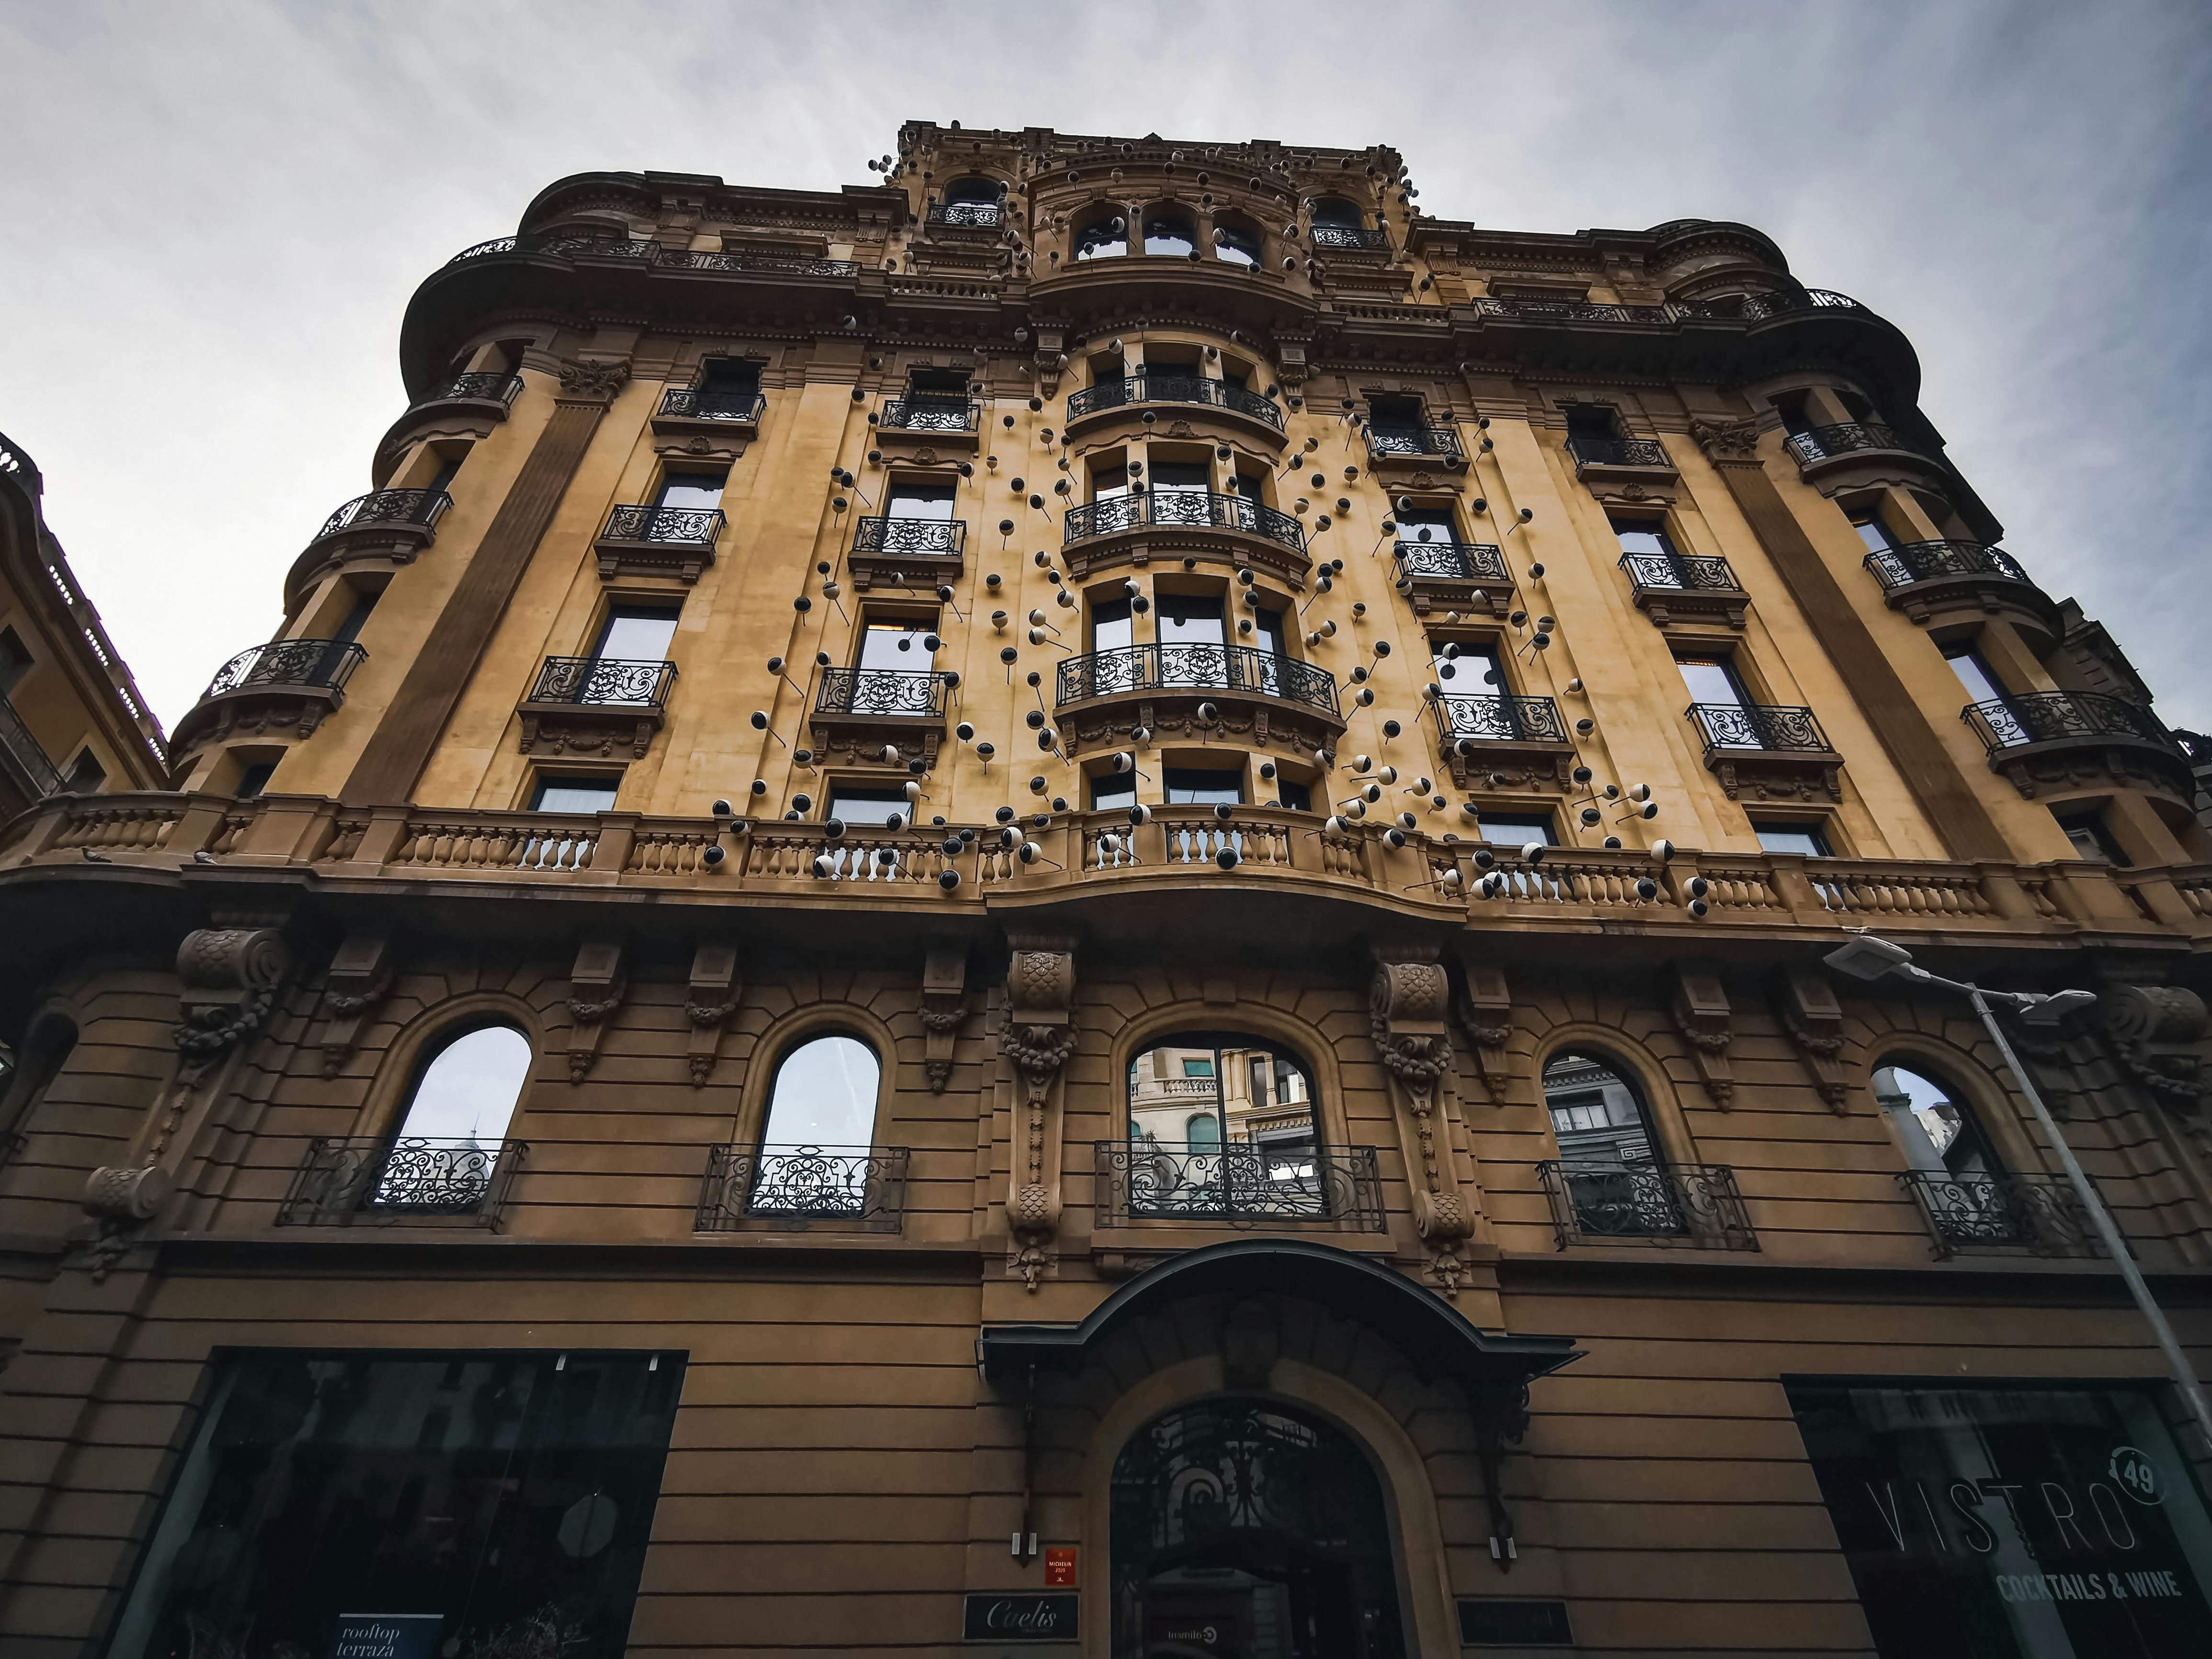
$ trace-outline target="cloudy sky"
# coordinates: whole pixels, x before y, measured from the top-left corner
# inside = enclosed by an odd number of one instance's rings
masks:
[[[457,249],[507,231],[542,185],[576,170],[660,168],[797,188],[862,182],[905,117],[1078,131],[1400,147],[1433,214],[1553,232],[1705,216],[1745,220],[1775,235],[1805,282],[1850,293],[1903,326],[1924,363],[1924,405],[2042,586],[2104,619],[2152,684],[2170,723],[2211,729],[2212,335],[2212,7],[2194,3],[1869,5],[1391,3],[930,6],[556,3],[0,3],[0,428],[33,454],[48,481],[47,514],[160,714],[173,724],[221,660],[276,631],[281,574],[328,510],[366,488],[373,445],[404,406],[395,342],[410,291]]]

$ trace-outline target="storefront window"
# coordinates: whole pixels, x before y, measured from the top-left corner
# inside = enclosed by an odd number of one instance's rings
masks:
[[[1959,1389],[1792,1383],[1788,1395],[1882,1659],[2163,1659],[2212,1647],[2212,1531],[2203,1498],[2147,1392],[2119,1389]]]
[[[321,1659],[372,1624],[407,1659],[495,1654],[615,1659],[623,1652],[684,1365],[681,1355],[566,1353],[373,1356],[262,1352],[227,1358],[110,1646],[109,1659]]]

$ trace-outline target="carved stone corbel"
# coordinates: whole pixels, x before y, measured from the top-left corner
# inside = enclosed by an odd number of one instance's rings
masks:
[[[1734,1086],[1728,1054],[1733,1035],[1730,1006],[1718,975],[1705,965],[1677,963],[1674,968],[1671,1010],[1675,1026],[1691,1046],[1691,1054],[1706,1094],[1723,1109],[1731,1104]]]
[[[1073,1014],[1074,984],[1073,939],[1064,935],[1014,934],[1006,987],[1007,1012],[1003,1046],[1021,1087],[1018,1133],[1012,1152],[1007,1212],[1015,1249],[1012,1266],[1032,1292],[1052,1262],[1051,1247],[1061,1212],[1058,1151],[1059,1104],[1064,1065],[1078,1044]]]
[[[1065,359],[1065,330],[1056,327],[1041,327],[1036,330],[1035,361],[1037,384],[1041,392],[1048,398],[1056,396]]]
[[[1432,947],[1377,947],[1370,995],[1370,1034],[1389,1078],[1407,1169],[1412,1176],[1413,1212],[1418,1231],[1430,1252],[1428,1277],[1453,1296],[1468,1270],[1462,1248],[1474,1229],[1454,1169],[1443,1099],[1443,1081],[1452,1061],[1446,1015],[1449,997],[1449,980]]]
[[[1794,968],[1786,971],[1781,987],[1781,1018],[1821,1097],[1836,1113],[1847,1110],[1848,1086],[1841,1059],[1844,1045],[1843,1011],[1826,979],[1809,969]]]
[[[1756,415],[1729,421],[1695,416],[1690,421],[1690,434],[1708,459],[1717,466],[1759,465],[1757,452],[1760,426]]]
[[[324,1002],[325,1018],[321,1067],[325,1078],[335,1078],[357,1047],[362,1029],[389,993],[392,977],[392,955],[389,935],[380,932],[349,933],[335,953],[327,975]]]
[[[697,947],[689,976],[685,1011],[691,1027],[687,1059],[692,1085],[698,1088],[708,1082],[717,1060],[719,1042],[729,1018],[738,1005],[741,988],[737,947],[731,944],[702,944]]]
[[[2096,1008],[2100,1023],[2120,1067],[2156,1102],[2169,1109],[2194,1113],[2201,1105],[2209,1081],[2202,1047],[2209,1024],[2205,1001],[2194,992],[2179,987],[2113,982],[2105,985]]]
[[[627,984],[622,975],[623,948],[618,943],[601,942],[581,945],[570,975],[571,991],[566,1005],[571,1018],[568,1048],[568,1063],[571,1084],[580,1084],[594,1064],[607,1023],[626,996]]]
[[[1479,1078],[1492,1104],[1505,1104],[1509,1075],[1507,1044],[1513,1030],[1510,992],[1502,967],[1465,965],[1466,994],[1461,1007],[1462,1020],[1472,1041]]]
[[[929,949],[926,955],[920,1016],[926,1030],[925,1065],[931,1092],[942,1094],[950,1082],[957,1035],[969,1012],[965,992],[966,951],[956,945]]]
[[[266,1018],[279,984],[290,968],[290,954],[276,929],[265,927],[203,928],[187,934],[179,947],[176,967],[181,984],[179,1018],[172,1039],[180,1055],[179,1089],[189,1093]]]

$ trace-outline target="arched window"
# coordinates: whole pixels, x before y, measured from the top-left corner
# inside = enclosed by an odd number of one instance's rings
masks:
[[[1196,234],[1194,223],[1187,216],[1170,210],[1153,209],[1144,216],[1144,250],[1146,254],[1181,257],[1191,255],[1196,250]]]
[[[1122,255],[1127,252],[1127,226],[1126,219],[1110,209],[1102,210],[1076,231],[1073,254],[1076,260]]]
[[[1364,228],[1364,216],[1357,205],[1341,198],[1326,197],[1315,199],[1311,205],[1310,217],[1313,226],[1358,230]]]
[[[2010,1176],[1963,1095],[1921,1072],[1889,1060],[1876,1066],[1872,1079],[1875,1099],[1905,1156],[1911,1188],[1942,1251],[1960,1247],[2038,1244],[2060,1253],[2075,1253],[2084,1247],[2090,1227],[2064,1182],[2024,1181]]]
[[[994,179],[973,176],[957,179],[946,186],[937,216],[941,222],[955,226],[992,228],[1000,224],[1004,186]]]
[[[514,1024],[501,1023],[464,1027],[426,1051],[395,1136],[377,1162],[370,1202],[379,1207],[451,1213],[474,1211],[483,1202],[501,1164],[503,1144],[532,1060],[528,1036]]]
[[[1331,1189],[1336,1164],[1320,1148],[1310,1073],[1297,1057],[1266,1038],[1235,1032],[1193,1030],[1165,1037],[1133,1056],[1128,1073],[1127,1145],[1116,1152],[1115,1173],[1125,1182],[1121,1195],[1131,1213],[1213,1218],[1328,1216],[1337,1213],[1346,1196]]]
[[[1921,1073],[1893,1061],[1876,1067],[1873,1078],[1874,1093],[1912,1170],[1967,1178],[1994,1176],[2002,1172],[2002,1165],[1968,1106],[1954,1091]]]
[[[1217,221],[1214,231],[1216,257],[1222,261],[1255,269],[1261,261],[1262,247],[1259,235],[1255,231],[1239,222]]]
[[[1594,1052],[1566,1051],[1553,1057],[1544,1067],[1542,1085],[1560,1156],[1555,1170],[1554,1202],[1565,1198],[1578,1231],[1586,1236],[1644,1237],[1680,1235],[1687,1231],[1648,1109],[1624,1069]]]
[[[0,1076],[6,1085],[0,1091],[0,1164],[7,1162],[11,1150],[28,1127],[30,1119],[67,1063],[78,1039],[78,1028],[70,1018],[57,1012],[49,1012],[34,1019],[13,1059],[13,1070]],[[0,1059],[5,1059],[4,1049],[0,1049]]]
[[[872,1047],[850,1034],[829,1034],[805,1040],[785,1054],[775,1073],[757,1155],[751,1157],[744,1206],[754,1215],[862,1217],[881,1210],[886,1162],[872,1147],[881,1075],[880,1060]]]

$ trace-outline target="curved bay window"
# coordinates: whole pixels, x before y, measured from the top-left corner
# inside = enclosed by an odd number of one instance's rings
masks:
[[[758,1146],[714,1148],[696,1224],[701,1231],[733,1231],[751,1217],[799,1229],[819,1218],[894,1231],[900,1224],[905,1151],[873,1146],[882,1073],[881,1063],[874,1047],[852,1034],[832,1033],[809,1037],[787,1051],[777,1066]]]
[[[1940,1255],[1961,1248],[2025,1246],[2044,1253],[2087,1253],[2094,1234],[2069,1184],[2046,1176],[2015,1176],[2007,1170],[1963,1096],[1927,1075],[1890,1060],[1875,1069],[1873,1093],[1907,1162],[1905,1181],[1916,1197]]]
[[[1320,1144],[1310,1074],[1296,1056],[1261,1037],[1231,1032],[1197,1031],[1176,1034],[1141,1050],[1131,1061],[1127,1082],[1127,1139],[1114,1159],[1129,1215],[1198,1219],[1326,1218],[1345,1208],[1346,1195],[1335,1190],[1331,1174],[1342,1162],[1327,1158]]]
[[[1147,1659],[1166,1655],[1234,1654],[1243,1659],[1398,1659],[1406,1653],[1391,1535],[1382,1484],[1363,1452],[1339,1431],[1282,1405],[1223,1397],[1171,1410],[1140,1430],[1117,1456],[1111,1479],[1111,1651],[1115,1659]]]

